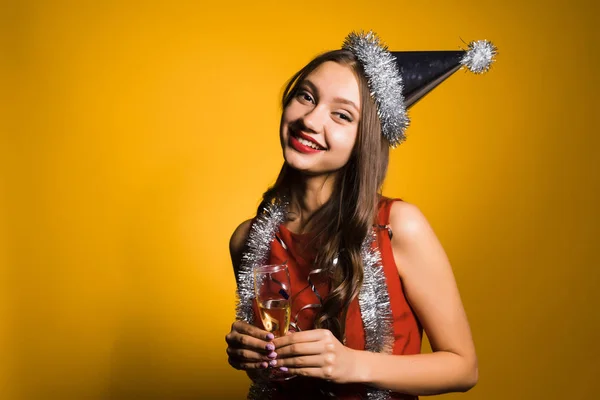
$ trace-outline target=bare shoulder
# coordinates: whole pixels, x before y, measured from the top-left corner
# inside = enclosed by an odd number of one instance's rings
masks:
[[[390,224],[396,239],[409,240],[424,234],[428,233],[431,229],[430,225],[426,218],[419,208],[415,205],[404,201],[394,201],[390,210]]]
[[[412,274],[417,270],[423,272],[429,265],[425,266],[426,260],[436,260],[435,265],[444,265],[446,256],[442,247],[438,239],[426,217],[416,205],[402,201],[393,202],[390,212],[390,225],[393,232],[392,247],[398,270],[401,276],[407,277]]]
[[[251,227],[252,220],[248,219],[240,224],[235,230],[232,235],[230,239],[229,246],[230,254],[233,266],[235,271],[237,271],[239,264],[241,260],[244,249],[245,244]]]

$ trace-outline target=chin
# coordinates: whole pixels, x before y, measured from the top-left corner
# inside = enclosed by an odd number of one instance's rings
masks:
[[[314,175],[314,172],[313,172],[311,167],[309,166],[298,163],[290,162],[286,161],[286,164],[291,168],[303,174],[312,175]]]
[[[297,152],[293,149],[286,146],[283,150],[283,155],[285,163],[290,167],[306,175],[313,176],[330,174],[338,171],[346,164],[336,165],[330,165],[332,162],[326,163],[325,160],[317,155],[304,155]]]
[[[303,159],[301,155],[296,152],[292,149],[286,147],[283,152],[284,159],[287,165],[293,168],[298,170],[302,170],[310,166],[311,163],[304,159]]]

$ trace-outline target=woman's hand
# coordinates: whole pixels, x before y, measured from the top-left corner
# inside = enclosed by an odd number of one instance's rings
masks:
[[[356,381],[357,368],[355,361],[356,351],[344,346],[329,330],[321,329],[316,329],[296,333],[292,333],[274,340],[277,356],[276,366],[285,372],[296,375],[320,378],[337,383],[347,383]]]
[[[267,368],[270,365],[275,367],[275,359],[278,355],[274,352],[275,346],[272,342],[274,335],[268,332],[242,321],[237,321],[232,324],[230,333],[226,335],[226,341],[228,344],[227,350],[229,364],[238,369],[246,370]]]

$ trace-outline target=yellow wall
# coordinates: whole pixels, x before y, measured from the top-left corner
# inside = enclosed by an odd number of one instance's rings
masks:
[[[315,54],[338,47],[350,29],[375,29],[393,49],[456,49],[463,40],[490,38],[499,46],[498,63],[488,76],[457,73],[413,109],[408,142],[393,153],[385,193],[418,203],[436,229],[452,261],[472,327],[480,359],[480,384],[468,394],[446,397],[470,399],[592,399],[592,384],[599,374],[598,311],[599,258],[595,248],[599,236],[598,87],[598,36],[592,1],[530,1],[514,0],[400,1],[206,2],[76,2],[23,0],[2,6],[0,52],[1,157],[0,207],[0,388],[3,399],[165,399],[243,398],[247,378],[227,366],[224,339],[234,315],[234,281],[227,253],[228,236],[240,221],[251,216],[262,191],[272,182],[281,163],[277,134],[279,114],[278,101],[284,81]]]

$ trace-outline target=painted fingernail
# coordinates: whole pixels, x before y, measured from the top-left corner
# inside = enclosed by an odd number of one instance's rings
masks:
[[[269,340],[273,340],[274,339],[274,335],[272,333],[268,333],[267,335],[267,339]]]
[[[260,365],[261,368],[266,368],[268,367],[268,363],[266,362],[262,362]]]
[[[279,367],[280,371],[284,372],[288,372],[288,368],[286,367],[280,367],[280,369]]]
[[[270,362],[269,360],[269,365],[273,367],[275,367],[277,364],[277,360],[271,360]]]
[[[266,350],[273,351],[275,348],[274,344],[270,343],[269,342],[266,346]]]
[[[267,355],[267,357],[273,359],[277,357],[277,353],[273,352],[271,352],[271,353]]]

